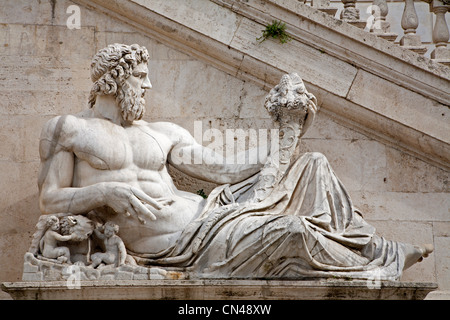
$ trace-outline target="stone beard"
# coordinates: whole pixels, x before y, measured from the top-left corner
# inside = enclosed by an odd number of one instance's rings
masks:
[[[145,98],[144,100],[145,90],[138,88],[136,89],[131,86],[125,81],[119,86],[116,95],[116,100],[119,105],[123,119],[130,122],[141,119],[145,113]]]

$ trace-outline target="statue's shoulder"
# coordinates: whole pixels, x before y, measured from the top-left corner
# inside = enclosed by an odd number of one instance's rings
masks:
[[[59,115],[61,116],[56,116],[48,120],[44,125],[41,131],[41,140],[43,139],[52,140],[61,138],[61,135],[66,135],[72,133],[82,120],[78,115]]]
[[[73,138],[76,133],[77,129],[80,125],[81,118],[74,115],[63,115],[59,116],[56,116],[48,120],[44,125],[41,131],[40,140],[40,151],[41,159],[44,160],[61,150],[71,150],[74,139]]]
[[[193,139],[192,135],[189,132],[189,131],[177,124],[171,122],[159,121],[161,122],[156,122],[148,123],[148,126],[152,129],[164,135],[170,139],[175,142],[178,142],[182,140],[188,140]]]

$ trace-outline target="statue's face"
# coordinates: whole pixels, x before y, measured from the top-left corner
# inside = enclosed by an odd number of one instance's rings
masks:
[[[138,91],[139,89],[142,90],[142,97],[144,96],[146,88],[147,89],[151,89],[152,87],[151,83],[148,76],[148,68],[146,64],[144,63],[139,63],[134,69],[131,75],[125,80],[131,88],[133,90]]]
[[[117,97],[122,114],[123,119],[130,122],[135,120],[139,120],[143,117],[145,110],[145,101],[144,97],[146,89],[152,88],[148,75],[148,68],[145,63],[141,63],[134,68],[131,75],[124,81],[119,90]]]
[[[60,224],[57,220],[56,222],[54,222],[51,228],[53,231],[58,231],[60,228]]]
[[[107,226],[106,226],[104,230],[104,235],[109,238],[110,237],[111,237],[115,234],[114,229],[113,227]]]

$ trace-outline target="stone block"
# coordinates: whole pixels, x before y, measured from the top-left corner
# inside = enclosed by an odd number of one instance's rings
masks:
[[[162,61],[156,65],[149,67],[151,71],[150,80],[153,85],[153,89],[148,92],[146,96],[148,110],[152,110],[151,118],[188,118],[201,119],[206,117],[223,118],[230,118],[239,116],[239,111],[240,99],[239,95],[234,94],[235,90],[241,90],[244,82],[224,73],[199,61],[190,60],[188,61]],[[217,84],[211,89],[210,83]],[[197,77],[200,72],[203,77]],[[193,96],[192,92],[197,92]]]
[[[351,191],[350,195],[355,206],[361,209],[364,214],[364,219],[375,220],[389,220],[396,221],[400,220],[405,221],[426,221],[430,222],[435,221],[449,221],[448,209],[450,206],[450,201],[448,193],[413,193],[391,192],[385,192]]]
[[[0,122],[0,138],[2,142],[0,149],[0,159],[11,161],[18,163],[23,162],[39,162],[39,138],[41,129],[48,118],[44,116],[34,115],[36,116],[20,115],[2,115]]]
[[[439,286],[439,289],[444,290],[450,290],[450,238],[449,236],[436,236],[434,239],[435,248],[436,270],[437,278],[437,282]],[[447,233],[450,229],[450,223],[446,223],[447,229]]]
[[[28,262],[24,262],[23,271],[25,273],[35,273],[39,271],[39,267],[36,265],[32,265],[32,264]]]
[[[407,47],[418,47],[422,46],[422,43],[419,35],[413,34],[405,34],[400,40],[400,45]]]
[[[288,70],[300,73],[303,80],[307,82],[331,92],[339,96],[346,96],[349,89],[356,74],[357,69],[349,64],[311,47],[303,44],[298,41],[291,41],[284,44],[280,44],[278,40],[269,39],[260,44],[256,39],[262,35],[255,30],[263,30],[265,27],[247,19],[243,19],[231,44],[232,47],[242,51],[250,56],[263,61],[281,70]],[[321,76],[317,78],[317,70],[321,70]],[[282,45],[284,50],[278,49]]]
[[[353,128],[344,125],[337,119],[331,114],[325,110],[319,110],[319,112],[316,116],[314,125],[310,127],[306,134],[303,137],[303,139],[331,140],[337,141],[338,143],[342,140],[356,141],[357,140],[372,140],[374,139],[357,131]]]
[[[17,207],[20,207],[20,202],[38,192],[37,185],[30,183],[30,177],[36,177],[39,166],[39,162],[23,162],[1,161],[2,170],[0,170],[0,190],[2,190],[2,197],[0,201],[0,208],[7,209],[8,214],[12,214],[11,210],[17,209]],[[5,228],[6,224],[2,227]],[[20,254],[23,255],[24,251]],[[10,217],[8,220],[12,220]],[[12,227],[13,229],[18,227]]]
[[[156,0],[151,3],[152,10],[177,21],[179,23],[187,25],[191,28],[197,29],[202,33],[212,38],[216,38],[226,43],[230,43],[237,28],[240,22],[239,17],[233,12],[223,7],[208,1],[192,1],[186,4],[177,0]],[[149,3],[144,0],[135,0],[132,1],[145,6]]]
[[[115,280],[132,280],[133,278],[133,274],[132,272],[122,271],[118,270],[115,275]]]
[[[149,280],[149,276],[148,273],[134,273],[133,276],[132,280]]]
[[[154,267],[153,267],[149,269],[149,279],[152,280],[159,280],[166,279],[167,271],[163,269]]]
[[[383,300],[387,299],[400,300],[423,300],[427,294],[438,287],[433,283],[389,282],[380,282],[380,289],[375,290],[369,287],[366,281],[340,281],[334,280],[302,281],[244,280],[152,280],[146,281],[115,281],[83,282],[80,290],[73,290],[67,289],[65,282],[18,282],[14,283],[8,282],[2,284],[2,290],[9,293],[15,299],[43,299],[52,300],[97,299],[114,300],[118,299],[159,300],[253,300],[321,300],[325,299],[342,300]]]
[[[386,185],[387,191],[398,192],[422,192],[427,193],[431,192],[444,193],[450,191],[449,182],[449,172],[425,162],[404,152],[402,152],[393,148],[387,147],[386,150]]]
[[[446,142],[450,144],[450,127],[448,126],[450,114],[447,107],[421,95],[416,93],[360,69],[350,90],[347,98],[352,101],[361,105],[368,109],[394,119],[420,131],[426,132],[436,138]]]
[[[61,271],[53,268],[43,268],[41,267],[43,272],[43,276],[46,281],[57,281],[64,280],[64,278]]]
[[[431,53],[430,56],[433,59],[440,59],[448,62],[449,60],[450,62],[450,49],[446,46],[436,47]]]
[[[150,273],[149,276],[149,280],[164,280],[165,278],[166,277],[160,274],[158,274]]]
[[[43,272],[34,272],[32,273],[23,273],[22,277],[22,281],[44,281]]]
[[[42,60],[44,63],[40,69],[37,64],[35,70],[40,76],[50,75],[47,73],[41,73],[46,71],[43,67],[49,63],[44,61],[58,61],[60,67],[69,66],[74,62],[84,62],[91,60],[94,46],[94,28],[82,26],[81,29],[74,31],[67,28],[67,26],[58,26],[19,24],[10,23],[0,25],[0,39],[4,39],[3,45],[0,48],[0,55],[17,58],[19,56],[26,61],[36,61],[36,57],[47,58]],[[80,41],[85,48],[90,50],[79,50]],[[77,69],[72,71],[76,73]]]
[[[99,280],[115,280],[115,275],[113,274],[102,274],[99,278]]]
[[[436,221],[434,222],[433,223],[433,230],[435,237],[449,237],[450,239],[450,221]]]

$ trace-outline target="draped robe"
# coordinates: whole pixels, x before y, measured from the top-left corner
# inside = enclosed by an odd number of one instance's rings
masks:
[[[388,280],[398,280],[401,276],[405,260],[405,249],[409,244],[385,240],[375,234],[375,228],[367,223],[352,203],[346,190],[331,168],[326,158],[321,153],[306,153],[291,164],[281,180],[266,199],[260,202],[250,201],[248,195],[255,186],[258,175],[238,184],[220,186],[212,191],[201,214],[187,226],[175,245],[157,254],[132,254],[139,264],[169,267],[189,273],[192,278],[262,278],[266,279],[287,278],[295,279],[335,277]]]

